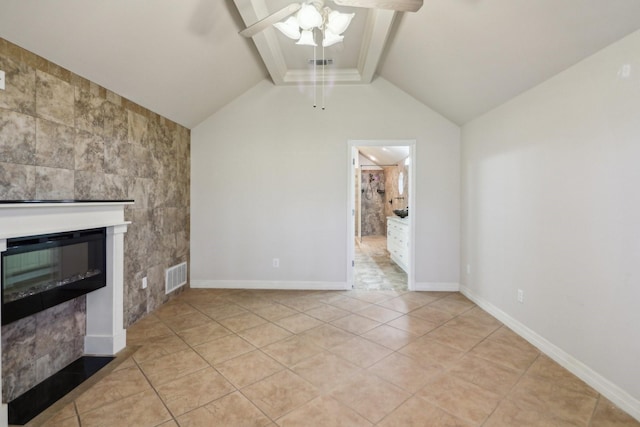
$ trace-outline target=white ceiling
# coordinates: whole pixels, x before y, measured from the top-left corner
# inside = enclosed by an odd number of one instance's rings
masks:
[[[250,1],[256,14],[255,3],[272,9],[288,0],[54,0],[0,0],[0,36],[181,124],[191,128],[266,77],[277,80],[272,69],[265,66],[269,54],[280,51],[287,61],[284,73],[300,67],[294,63],[301,47],[270,30],[278,45],[266,54],[251,41],[237,34],[245,25],[236,3]],[[425,0],[424,6],[416,13],[398,14],[393,24],[370,35],[389,42],[371,55],[370,72],[359,67],[355,58],[339,58],[332,72],[337,76],[343,63],[360,74],[378,74],[459,125],[463,124],[543,81],[628,34],[640,28],[640,0]],[[365,32],[364,18],[359,17],[345,34],[349,44],[335,48],[332,55],[362,53],[362,44],[357,33]]]

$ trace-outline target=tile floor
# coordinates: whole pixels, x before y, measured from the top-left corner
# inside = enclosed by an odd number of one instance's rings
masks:
[[[355,251],[354,289],[387,290],[407,291],[407,274],[396,264],[392,261],[386,248],[386,236],[363,236],[359,243],[356,238]]]
[[[409,293],[389,290],[301,291],[188,290],[128,329],[129,354],[118,358],[120,364],[105,373],[90,386],[75,392],[36,420],[46,426],[164,426],[372,426],[590,426],[640,426],[637,422],[460,294],[456,293]]]

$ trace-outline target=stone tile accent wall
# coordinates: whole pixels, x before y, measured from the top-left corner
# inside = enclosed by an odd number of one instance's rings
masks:
[[[190,131],[100,86],[7,41],[0,37],[0,69],[6,72],[6,91],[0,91],[0,199],[135,199],[135,204],[126,208],[126,219],[132,222],[125,236],[125,328],[169,300],[164,291],[164,269],[189,259],[190,171]],[[54,308],[2,328],[3,351],[2,360],[4,400],[12,399],[76,358],[81,352],[84,327],[74,327],[51,335],[65,342],[39,339],[42,326],[62,317],[63,326],[72,321],[84,326],[85,303],[83,297],[68,306]],[[141,289],[141,281],[145,275],[148,279],[148,289]]]

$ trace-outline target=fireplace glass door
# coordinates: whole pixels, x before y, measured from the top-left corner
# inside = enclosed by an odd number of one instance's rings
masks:
[[[52,235],[34,236],[7,240],[7,251],[2,254],[2,321],[6,324],[5,311],[27,311],[31,314],[101,287],[106,284],[105,264],[105,229],[96,229],[61,233]]]

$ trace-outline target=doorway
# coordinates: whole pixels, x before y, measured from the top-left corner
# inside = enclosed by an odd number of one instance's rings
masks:
[[[390,290],[404,291],[413,289],[414,227],[415,161],[415,140],[351,140],[349,144],[349,183],[348,236],[347,289]]]

